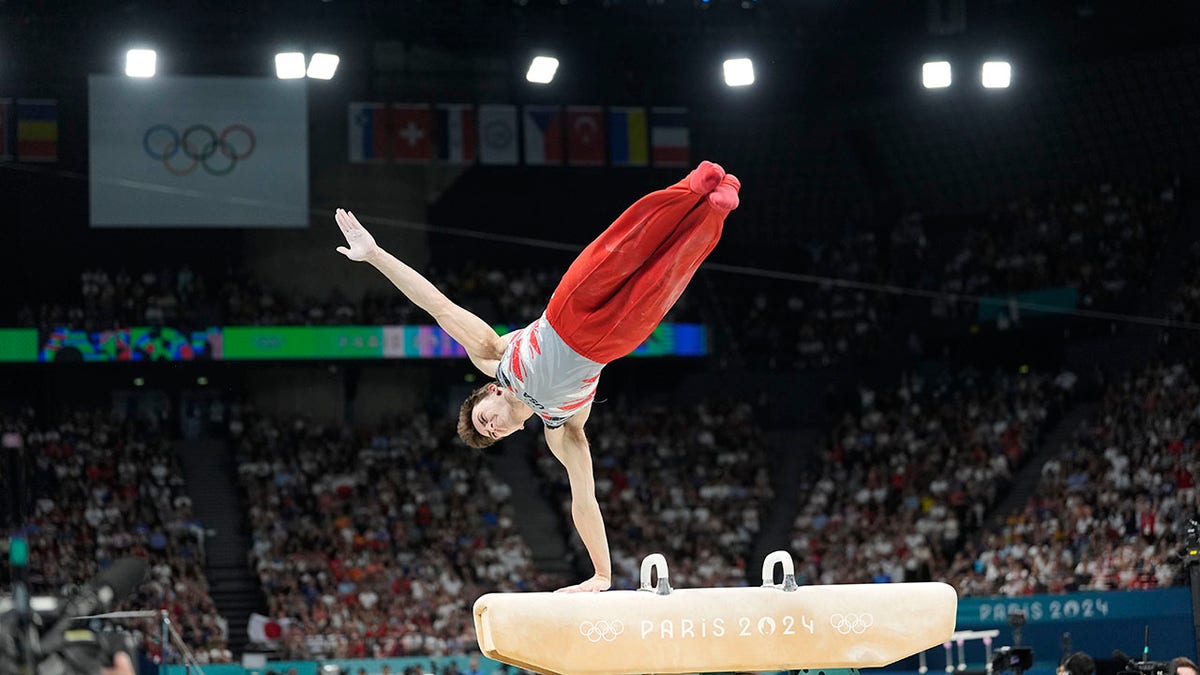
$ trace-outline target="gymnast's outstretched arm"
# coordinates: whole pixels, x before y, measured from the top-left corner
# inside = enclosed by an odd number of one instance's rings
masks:
[[[497,362],[507,345],[508,339],[497,335],[489,325],[477,316],[452,302],[422,275],[378,246],[372,236],[357,220],[352,213],[339,209],[335,212],[335,220],[346,238],[350,248],[338,246],[337,250],[351,260],[368,262],[381,272],[412,302],[431,315],[444,330],[465,348],[473,363],[488,376],[494,376]]]
[[[577,585],[559,589],[560,592],[593,592],[607,590],[611,585],[611,566],[609,549],[603,519],[595,493],[595,486],[590,448],[583,429],[591,409],[590,405],[574,415],[563,427],[545,430],[547,444],[554,455],[566,468],[571,489],[572,515],[575,526],[595,568],[595,576]]]

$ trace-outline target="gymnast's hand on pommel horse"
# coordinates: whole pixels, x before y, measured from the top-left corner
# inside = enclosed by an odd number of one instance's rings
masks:
[[[560,592],[593,592],[607,590],[611,584],[611,563],[603,519],[595,494],[591,455],[584,429],[603,366],[633,351],[648,338],[685,289],[698,267],[718,243],[726,216],[739,205],[740,182],[716,164],[705,161],[676,184],[643,197],[633,204],[579,255],[562,278],[542,315],[525,328],[500,336],[483,320],[452,302],[421,274],[383,250],[350,212],[339,209],[334,216],[349,245],[336,249],[351,260],[369,262],[387,277],[410,301],[431,315],[444,330],[464,347],[473,365],[495,380],[472,392],[460,407],[457,434],[472,448],[483,448],[517,431],[535,414],[544,422],[546,443],[567,471],[571,489],[573,521],[595,567],[595,576]]]

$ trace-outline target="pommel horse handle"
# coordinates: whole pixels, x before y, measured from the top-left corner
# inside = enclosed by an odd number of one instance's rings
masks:
[[[787,592],[799,589],[795,579],[794,564],[791,554],[786,551],[778,550],[765,557],[762,568],[762,587],[779,588]],[[783,580],[781,585],[774,584],[774,571],[777,565],[781,565],[783,569]]]
[[[641,563],[640,574],[641,581],[639,591],[651,591],[658,595],[669,595],[672,591],[669,581],[669,575],[667,563],[664,555],[660,553],[654,553],[645,557]],[[652,587],[651,580],[652,571],[657,573],[657,587]]]

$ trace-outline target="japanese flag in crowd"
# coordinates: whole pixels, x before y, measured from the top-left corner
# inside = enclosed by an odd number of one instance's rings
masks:
[[[479,154],[480,163],[487,165],[514,165],[518,163],[519,151],[517,129],[517,111],[514,105],[480,105],[478,108],[480,149]]]
[[[563,117],[562,108],[558,106],[524,106],[524,133],[525,163],[529,165],[538,165],[561,164],[564,159],[563,134]]]
[[[603,108],[598,106],[568,106],[566,118],[568,145],[568,163],[577,166],[600,166],[604,164],[606,155],[605,122]]]
[[[285,618],[273,618],[252,612],[249,618],[247,629],[248,636],[251,642],[255,643],[264,644],[275,642],[284,638],[290,629],[291,619]]]

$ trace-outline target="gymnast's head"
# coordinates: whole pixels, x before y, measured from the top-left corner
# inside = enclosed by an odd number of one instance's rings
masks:
[[[469,446],[478,449],[486,448],[498,440],[523,428],[525,417],[520,416],[518,410],[525,405],[512,398],[510,394],[494,382],[490,382],[471,393],[460,407],[457,429],[458,436]]]

